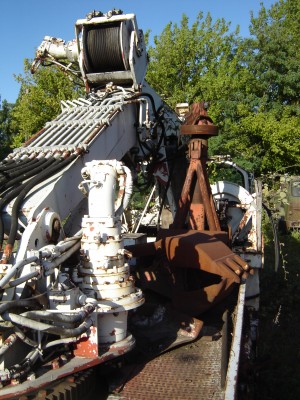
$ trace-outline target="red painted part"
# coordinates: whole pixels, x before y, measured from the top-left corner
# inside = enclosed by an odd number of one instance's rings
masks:
[[[74,355],[80,357],[97,358],[99,354],[98,353],[98,345],[97,332],[97,328],[93,326],[90,327],[90,332],[89,337],[85,334],[81,336],[80,340],[76,343],[76,347],[74,351]]]

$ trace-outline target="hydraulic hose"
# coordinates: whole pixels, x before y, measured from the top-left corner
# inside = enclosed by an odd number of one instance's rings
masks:
[[[9,160],[4,159],[4,160],[0,162],[0,171],[1,171],[6,168],[12,163],[16,161],[13,159],[7,159]]]
[[[18,171],[12,174],[11,174],[10,178],[5,184],[1,185],[1,190],[4,190],[15,185],[17,183],[19,183],[28,179],[35,175],[37,175],[41,170],[45,169],[49,165],[55,160],[52,156],[50,159],[42,158],[44,159],[37,160],[36,164],[32,170],[32,166],[22,169],[22,174]],[[53,161],[48,161],[51,160]],[[10,179],[13,178],[15,179]]]
[[[37,277],[41,274],[40,273],[39,271],[33,271],[19,278],[15,279],[14,280],[9,282],[8,285],[10,287],[15,287],[20,285],[35,277]]]
[[[73,246],[63,253],[58,257],[51,261],[47,261],[43,262],[44,271],[44,275],[47,276],[51,275],[54,271],[55,267],[56,268],[65,261],[80,248],[81,244],[80,241],[76,241]]]
[[[0,172],[6,172],[10,170],[15,168],[16,166],[20,166],[25,165],[28,160],[23,160],[17,159],[19,160],[11,159],[4,165],[1,164],[0,167]]]
[[[10,229],[9,235],[2,259],[4,263],[10,258],[15,240],[18,228],[18,216],[19,210],[23,201],[25,197],[30,191],[33,188],[38,184],[47,179],[62,169],[69,164],[78,157],[78,154],[73,154],[67,158],[60,160],[55,161],[52,165],[26,183],[15,200],[13,205],[11,217],[12,221]]]
[[[38,346],[38,342],[31,339],[26,336],[21,329],[16,326],[14,326],[15,334],[21,341],[32,347],[36,347]]]
[[[162,143],[162,142],[165,137],[165,127],[162,121],[162,119],[158,112],[156,108],[154,99],[152,95],[148,93],[139,92],[130,99],[133,100],[142,97],[148,97],[150,100],[155,118],[156,118],[156,125],[159,124],[162,130],[162,133],[159,139],[158,143],[156,147],[156,149],[157,153],[160,148]],[[139,140],[140,146],[141,144],[147,148],[145,144],[146,143],[141,143]]]
[[[19,195],[19,194],[26,186],[29,182],[26,182],[11,190],[3,196],[0,200],[0,245],[2,246],[3,241],[4,237],[4,228],[2,216],[2,211],[5,206],[17,196]],[[48,167],[58,160],[54,157],[51,157],[46,163],[42,165],[43,169],[47,168]]]
[[[40,354],[40,349],[36,348],[30,352],[22,362],[21,364],[17,364],[13,366],[8,368],[9,374],[9,380],[14,379],[20,379],[27,375],[27,373],[31,370],[32,366],[37,360]]]
[[[20,160],[17,161],[7,169],[3,171],[0,171],[0,175],[8,176],[10,177],[15,171],[19,171],[20,170],[25,168],[23,167],[31,166],[40,160],[36,157],[33,158],[24,160],[20,161]]]
[[[61,345],[69,344],[77,341],[79,339],[76,337],[65,337],[67,338],[58,339],[47,343],[41,348],[44,350],[45,350],[51,347]]]
[[[92,313],[95,307],[89,304],[85,306],[79,311],[73,314],[57,313],[49,311],[44,310],[28,311],[20,315],[35,320],[48,320],[58,322],[73,324],[77,324],[82,323],[86,317]]]
[[[11,172],[9,171],[5,171],[5,173],[0,173],[0,175],[4,175],[0,178],[0,187],[1,187],[6,183],[18,176],[20,176],[20,172],[22,174],[28,171],[31,171],[34,165],[38,163],[41,159],[36,158],[32,160],[30,160],[23,165],[19,166],[18,167],[18,163],[14,168],[13,167]]]
[[[30,308],[38,306],[37,305],[37,301],[36,303],[35,299],[22,299],[24,300],[20,300],[10,301],[5,303],[1,303],[0,306],[0,315],[16,307],[21,308],[32,307]]]
[[[29,182],[24,182],[24,183],[8,192],[1,200],[0,198],[0,211],[2,210],[5,205],[6,205],[18,195],[21,191]],[[58,162],[57,158],[53,157],[51,157],[45,162],[47,163],[42,163],[42,168],[36,168],[34,169],[34,173],[35,175],[40,172],[52,165],[56,160]],[[25,176],[22,180],[26,179],[26,180],[30,177],[26,175]]]
[[[79,336],[84,333],[92,326],[93,322],[90,318],[81,323],[78,327],[72,328],[64,328],[60,326],[52,325],[30,319],[17,314],[12,313],[8,312],[4,312],[2,317],[5,321],[9,321],[20,326],[39,331],[57,335],[62,337],[75,336]]]
[[[27,259],[22,260],[13,265],[4,276],[0,281],[0,289],[3,289],[4,287],[10,280],[18,271],[18,270],[22,268],[26,265],[36,261],[38,260],[38,257],[34,256]]]
[[[15,333],[13,333],[6,339],[4,341],[1,345],[0,350],[0,357],[4,355],[9,348],[15,343],[18,337],[17,336]]]

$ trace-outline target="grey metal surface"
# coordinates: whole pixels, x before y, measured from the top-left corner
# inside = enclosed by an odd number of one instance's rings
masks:
[[[149,399],[154,400],[190,400],[209,399],[218,400],[224,398],[224,392],[221,386],[221,364],[222,338],[219,334],[212,336],[204,336],[194,342],[163,354],[146,363],[137,363],[131,371],[127,381],[115,389],[107,399],[141,400],[145,400]]]

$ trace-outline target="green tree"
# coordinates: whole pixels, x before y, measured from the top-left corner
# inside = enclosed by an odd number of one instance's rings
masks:
[[[82,89],[78,84],[73,81],[61,71],[54,67],[40,68],[33,76],[30,72],[30,60],[24,59],[24,75],[20,75],[15,78],[21,85],[20,93],[15,106],[12,112],[13,122],[13,130],[18,133],[13,137],[12,146],[17,148],[32,135],[41,129],[47,121],[53,119],[56,115],[60,113],[60,101],[63,100],[76,98],[83,93]]]
[[[256,19],[252,14],[250,31],[253,36],[252,43],[254,55],[249,65],[253,73],[256,77],[256,90],[261,99],[260,107],[264,110],[275,109],[278,113],[286,112],[286,106],[290,106],[292,114],[299,114],[300,84],[300,47],[299,42],[300,20],[300,2],[297,0],[279,0],[268,10],[262,6]]]
[[[300,159],[300,51],[299,41],[300,21],[300,4],[298,0],[279,0],[268,10],[262,5],[257,18],[252,15],[250,31],[253,37],[244,40],[244,62],[248,69],[252,78],[247,81],[245,85],[244,93],[252,92],[252,101],[240,103],[238,107],[240,118],[232,122],[225,147],[235,155],[251,161],[257,171],[265,173],[282,169],[291,166],[290,173],[299,173]]]
[[[9,145],[10,145],[12,131],[11,124],[11,112],[13,105],[4,100],[2,103],[0,110],[0,160],[1,160],[9,153],[10,149]]]
[[[149,51],[150,59],[150,64],[146,78],[159,94],[163,95],[168,103],[174,107],[176,103],[186,101],[190,104],[202,100],[210,101],[209,115],[220,128],[219,137],[210,140],[210,149],[212,154],[231,154],[236,147],[232,147],[233,141],[228,143],[229,138],[233,135],[232,128],[233,123],[243,118],[245,111],[256,106],[255,97],[251,89],[253,77],[248,69],[246,56],[248,49],[244,41],[239,35],[238,27],[230,33],[230,24],[223,19],[219,19],[213,23],[209,13],[204,19],[203,13],[199,13],[194,23],[190,27],[188,18],[183,15],[180,25],[169,23],[160,36],[154,38],[155,47],[150,47]]]
[[[300,165],[300,148],[299,144],[300,134],[299,106],[300,86],[299,34],[300,28],[300,4],[298,0],[279,0],[268,11],[262,4],[257,18],[251,15],[251,38],[241,38],[237,30],[230,34],[230,24],[221,19],[213,23],[209,13],[204,19],[202,13],[198,15],[195,22],[190,26],[188,18],[183,15],[180,25],[169,23],[160,36],[154,38],[154,46],[149,48],[150,62],[147,79],[159,94],[163,95],[168,103],[173,106],[178,102],[187,101],[191,103],[201,100],[206,100],[210,102],[209,114],[220,128],[219,136],[210,140],[210,149],[213,154],[229,154],[244,167],[259,173],[271,172],[289,165]]]
[[[239,42],[237,29],[234,33],[229,33],[229,26],[224,19],[218,19],[214,24],[209,12],[205,18],[199,13],[194,23],[190,26],[188,17],[183,15],[180,25],[169,23],[163,31],[161,35],[154,38],[155,47],[149,47],[150,63],[147,74],[147,79],[157,92],[164,96],[167,102],[174,107],[177,102],[193,102],[203,100],[211,100],[215,101],[221,98],[220,94],[220,88],[222,92],[230,91],[232,87],[232,80],[236,75],[236,54]]]

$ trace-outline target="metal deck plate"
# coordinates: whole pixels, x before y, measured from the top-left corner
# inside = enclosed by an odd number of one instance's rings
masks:
[[[127,369],[127,376],[126,380],[112,391],[108,399],[133,400],[190,400],[209,399],[218,400],[224,398],[224,392],[221,387],[221,364],[222,338],[219,334],[214,336],[203,336],[195,342],[179,347],[161,355],[149,361],[141,361],[136,363]]]

